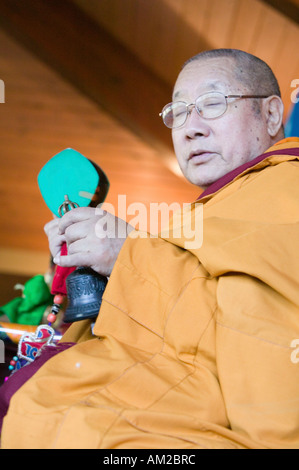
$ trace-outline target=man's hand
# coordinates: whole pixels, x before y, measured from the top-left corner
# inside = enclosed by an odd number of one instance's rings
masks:
[[[65,214],[61,219],[56,218],[45,225],[44,229],[49,241],[50,250],[56,264],[63,267],[85,266],[90,267],[95,271],[105,276],[110,275],[115,262],[121,248],[127,236],[134,228],[124,221],[105,211],[98,208],[93,208],[85,207],[73,209]],[[60,255],[61,245],[65,242],[67,243],[68,253],[65,257]]]

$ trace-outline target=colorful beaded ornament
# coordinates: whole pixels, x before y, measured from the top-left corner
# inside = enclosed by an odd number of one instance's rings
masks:
[[[26,332],[22,335],[18,344],[18,348],[17,355],[13,357],[8,368],[11,374],[18,370],[22,367],[32,362],[42,353],[42,349],[47,346],[56,346],[55,339],[55,331],[52,325],[56,322],[57,316],[60,310],[66,296],[61,293],[56,293],[53,300],[53,304],[51,310],[47,317],[48,325],[40,325],[34,333],[30,333]],[[78,206],[78,204],[68,200],[68,195],[65,195],[65,200],[58,209],[60,217],[68,211]],[[5,381],[10,377],[8,376]]]
[[[10,364],[8,368],[11,373],[12,374],[24,366],[31,363],[41,354],[42,350],[45,346],[56,346],[56,335],[55,331],[51,326],[47,325],[39,325],[34,333],[25,332],[21,337],[18,344],[18,348],[17,353],[10,362]],[[6,381],[9,377],[6,377],[5,380]]]

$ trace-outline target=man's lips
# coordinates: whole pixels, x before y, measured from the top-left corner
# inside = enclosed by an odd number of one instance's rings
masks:
[[[191,160],[195,162],[200,162],[205,160],[206,159],[210,156],[215,154],[216,153],[211,151],[205,150],[201,150],[197,151],[194,151],[190,152],[188,159],[189,162]]]

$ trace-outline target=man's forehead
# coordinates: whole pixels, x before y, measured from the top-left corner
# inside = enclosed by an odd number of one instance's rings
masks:
[[[201,85],[203,85],[206,92],[211,91],[222,91],[225,86],[224,82],[217,79],[213,80],[210,80],[203,83],[201,83]],[[173,97],[175,99],[179,98],[185,94],[188,89],[186,88],[179,88],[174,92]],[[198,84],[200,85],[200,81]]]
[[[195,60],[187,64],[180,73],[174,87],[173,99],[178,98],[182,95],[186,94],[190,89],[195,88],[202,89],[202,92],[215,90],[224,91],[229,90],[235,81],[235,68],[231,58],[223,57],[215,58],[204,60]]]

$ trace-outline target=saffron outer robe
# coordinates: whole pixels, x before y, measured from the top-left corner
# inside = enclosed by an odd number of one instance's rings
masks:
[[[128,238],[120,253],[104,295],[103,303],[92,334],[88,320],[70,326],[64,340],[78,343],[48,360],[13,396],[3,425],[2,448],[210,448],[299,448],[299,364],[295,347],[299,342],[299,139],[287,139],[270,148],[259,162],[244,170],[215,192],[209,192],[185,209],[196,222],[198,202],[203,203],[203,246],[186,249],[184,236],[177,238],[170,233],[157,238]]]

